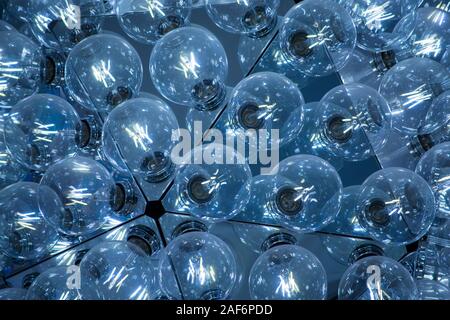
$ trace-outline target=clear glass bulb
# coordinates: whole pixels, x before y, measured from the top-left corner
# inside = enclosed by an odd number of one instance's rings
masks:
[[[61,212],[62,208],[61,204],[55,194],[49,188],[43,187],[38,184],[29,182],[18,182],[5,188],[0,191],[0,250],[9,257],[24,260],[30,260],[39,258],[47,255],[59,239],[58,232],[44,219],[45,215],[57,214]],[[45,208],[40,208],[38,198],[41,193],[46,200],[46,204]]]
[[[95,160],[78,156],[67,158],[49,167],[42,178],[40,184],[53,190],[64,207],[64,211],[50,212],[46,211],[47,201],[44,196],[39,196],[39,204],[48,222],[56,228],[62,233],[71,236],[76,236],[85,235],[94,232],[104,224],[107,217],[112,211],[112,207],[115,191],[115,183],[111,175],[105,167]]]
[[[158,291],[157,280],[157,271],[149,256],[138,246],[126,241],[106,241],[98,244],[90,249],[82,259],[80,264],[81,280],[81,295],[84,300],[149,300],[154,299]]]
[[[387,168],[375,172],[364,181],[362,190],[358,200],[358,208],[357,208],[359,224],[375,239],[386,244],[401,245],[408,244],[418,240],[428,231],[434,219],[436,210],[433,192],[427,182],[421,177],[412,171],[404,168]]]
[[[248,201],[249,189],[249,185],[252,175],[249,167],[241,155],[231,148],[220,144],[213,143],[206,145],[201,145],[195,148],[191,151],[183,158],[176,172],[175,185],[176,191],[178,196],[176,202],[198,218],[216,222],[230,219],[238,214],[245,206]],[[196,162],[196,159],[205,159],[201,162]]]
[[[449,288],[442,284],[436,281],[425,279],[416,280],[416,284],[418,291],[418,300],[450,300],[450,292]]]
[[[415,172],[424,178],[430,185],[434,193],[437,207],[437,211],[436,213],[439,217],[450,218],[450,178],[449,180],[450,172],[450,142],[446,142],[435,146],[424,154],[419,161],[416,167]]]
[[[351,18],[345,10],[336,2],[329,0],[305,0],[290,9],[285,16],[280,28],[279,36],[282,53],[286,61],[290,63],[299,71],[309,76],[325,76],[336,72],[343,68],[352,54],[356,44],[356,30]]]
[[[194,231],[180,235],[171,241],[165,249],[161,257],[159,268],[160,272],[159,280],[162,291],[166,296],[186,300],[220,300],[230,298],[230,294],[236,284],[237,274],[237,267],[235,258],[233,253],[227,244],[222,240],[216,236],[206,232],[198,232]]]
[[[401,133],[412,135],[423,134],[429,133],[436,129],[449,121],[449,111],[444,99],[439,103],[433,103],[441,94],[450,89],[450,73],[439,63],[427,58],[411,58],[398,63],[385,74],[381,81],[379,89],[380,94],[385,98],[391,108],[392,122],[393,128]]]
[[[112,34],[100,34],[91,36],[78,44],[70,53],[67,59],[65,69],[65,75],[66,89],[75,101],[86,107],[104,112],[108,112],[121,103],[139,94],[143,78],[143,69],[140,57],[136,50],[123,38]]]
[[[21,22],[28,22],[29,17],[28,14],[28,9],[30,4],[30,0],[4,0],[3,3],[4,8],[7,16],[11,16],[15,19],[17,19]]]
[[[0,289],[0,300],[25,300],[27,292],[27,290],[22,288],[3,288],[5,289]]]
[[[343,1],[339,1],[346,9],[354,20],[358,35],[358,45],[362,48],[370,51],[379,52],[389,50],[405,41],[412,34],[416,17],[414,12],[423,0],[373,0],[369,1],[365,0],[348,0]],[[402,23],[398,22],[402,19]]]
[[[327,276],[325,270],[317,257],[309,251],[297,245],[281,245],[271,248],[258,257],[251,269],[249,277],[249,286],[251,299],[260,300],[325,300],[327,296]]]
[[[122,0],[117,2],[116,7],[116,12],[120,25],[126,34],[137,41],[146,44],[152,44],[169,32],[175,29],[183,26],[188,23],[191,11],[192,0]]]
[[[52,164],[67,157],[75,155],[78,152],[81,139],[81,121],[78,115],[72,106],[65,100],[54,95],[42,94],[37,94],[23,100],[14,106],[6,117],[4,130],[5,142],[8,149],[16,160],[31,170],[44,171]]]
[[[207,12],[212,21],[220,28],[228,32],[248,35],[254,37],[260,37],[268,34],[275,27],[277,20],[277,12],[280,2],[279,0],[248,0],[244,1],[238,0],[233,0],[224,2],[215,0],[206,0],[205,3]]]
[[[71,266],[58,266],[50,268],[39,274],[28,289],[26,300],[81,300],[80,288],[76,287],[81,284],[81,279],[77,280],[73,277],[77,277],[78,266],[73,265]]]
[[[119,169],[125,171],[130,170],[135,174],[145,179],[150,182],[158,182],[163,180],[170,176],[173,172],[174,167],[170,158],[172,149],[178,141],[173,141],[172,136],[177,134],[179,127],[176,117],[168,105],[159,99],[136,98],[126,101],[112,111],[105,122],[103,127],[102,142],[103,150],[108,160]]]
[[[414,300],[418,298],[418,291],[414,280],[407,270],[398,262],[390,258],[381,256],[370,256],[357,261],[346,270],[340,281],[338,291],[338,298],[341,300]]]
[[[367,159],[372,156],[384,146],[388,138],[388,133],[391,126],[390,108],[385,99],[375,90],[363,84],[354,83],[345,85],[338,86],[329,91],[321,100],[318,106],[319,118],[319,127],[323,128],[320,134],[323,144],[335,155],[343,158],[348,161],[361,161]]]
[[[68,53],[77,43],[90,36],[98,33],[101,29],[105,14],[104,1],[92,0],[29,0],[28,11],[28,17],[32,31],[41,44],[49,48]]]
[[[44,57],[39,46],[35,44],[32,40],[14,30],[6,30],[4,26],[0,33],[0,38],[5,40],[0,42],[0,75],[0,107],[5,108],[10,108],[21,100],[37,92],[41,83],[42,76],[41,71],[41,67]]]
[[[7,22],[3,20],[0,20],[0,32],[17,31],[12,25]]]
[[[285,159],[279,163],[278,169],[277,178],[273,180],[274,184],[270,194],[266,195],[267,200],[266,204],[270,213],[276,220],[280,224],[289,229],[294,229],[303,232],[313,232],[320,229],[334,220],[340,209],[342,198],[342,192],[343,186],[340,178],[334,167],[324,160],[318,157],[310,155],[296,155]]]
[[[198,27],[182,27],[169,33],[158,41],[152,51],[149,67],[153,83],[162,96],[175,103],[193,107],[203,110],[217,108],[225,98],[226,93],[225,82],[228,72],[228,62],[226,52],[216,36],[206,29]]]
[[[225,129],[236,135],[241,139],[245,139],[248,130],[258,130],[263,129],[267,130],[266,137],[262,137],[268,141],[268,148],[276,147],[271,145],[273,137],[271,130],[278,130],[278,134],[279,138],[277,144],[282,145],[296,138],[300,131],[303,125],[303,110],[304,100],[302,94],[295,83],[283,75],[271,72],[260,72],[249,76],[238,83],[232,91],[226,110]]]

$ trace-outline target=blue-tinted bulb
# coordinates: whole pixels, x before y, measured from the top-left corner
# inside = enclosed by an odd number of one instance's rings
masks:
[[[78,151],[81,138],[81,122],[79,116],[71,105],[63,99],[53,95],[43,94],[37,94],[23,100],[14,106],[6,117],[4,130],[5,142],[8,149],[17,161],[30,169],[38,171],[44,171],[52,164],[67,157],[75,155]]]
[[[103,23],[105,12],[104,1],[92,0],[29,0],[28,13],[28,18],[33,33],[43,46],[67,53],[78,43],[84,39],[99,32]]]
[[[265,252],[256,260],[251,269],[249,277],[250,298],[257,300],[325,300],[327,296],[327,276],[325,270],[317,257],[309,251],[297,245],[280,245],[272,248]]]
[[[130,0],[117,1],[116,8],[116,12],[120,25],[124,31],[129,36],[135,40],[145,44],[152,44],[169,32],[175,29],[183,26],[189,22],[188,20],[191,12],[192,0]]]
[[[346,270],[340,281],[338,291],[338,298],[341,300],[414,300],[418,298],[418,291],[414,280],[407,270],[398,262],[390,258],[381,256],[370,256],[357,261]]]
[[[47,204],[47,200],[44,196],[39,196],[39,202],[41,209],[49,223],[59,230],[60,232],[70,236],[76,236],[85,235],[93,232],[100,228],[104,223],[109,214],[112,213],[112,206],[115,188],[115,183],[111,175],[103,165],[96,161],[85,157],[75,156],[76,157],[67,158],[49,167],[42,178],[40,185],[52,189],[57,195],[59,200],[64,206],[64,211],[50,212],[46,210]]]
[[[323,128],[320,135],[323,143],[334,155],[341,157],[348,161],[362,161],[372,156],[384,146],[387,140],[389,130],[391,126],[390,108],[385,99],[375,90],[363,84],[354,83],[345,85],[338,86],[330,90],[321,100],[318,106],[319,120],[319,127]]]
[[[145,179],[150,182],[155,182],[162,181],[173,173],[173,164],[170,158],[172,149],[177,142],[172,140],[172,136],[177,134],[178,124],[176,117],[168,105],[159,99],[138,98],[129,100],[121,104],[110,113],[103,127],[102,142],[103,150],[107,158],[116,167],[121,170],[126,171],[129,169],[135,174]]]
[[[285,16],[280,28],[280,42],[282,53],[285,59],[301,72],[309,76],[324,76],[337,72],[346,64],[352,53],[356,44],[356,30],[351,18],[345,10],[337,3],[331,0],[306,0],[291,8]]]
[[[226,118],[225,129],[244,140],[249,130],[267,130],[266,135],[259,138],[268,140],[267,144],[268,148],[276,148],[276,146],[272,146],[272,138],[276,142],[278,146],[286,143],[296,138],[300,131],[303,125],[303,110],[304,100],[302,94],[296,85],[291,80],[284,76],[273,72],[260,72],[252,75],[239,82],[233,90],[226,109]],[[278,140],[273,136],[271,130],[277,130]]]
[[[37,92],[42,79],[41,70],[41,65],[44,59],[40,47],[27,37],[14,30],[7,30],[4,28],[0,32],[0,37],[2,40],[0,44],[0,107],[5,108],[10,108],[23,99]]]
[[[235,0],[224,2],[213,0],[206,0],[206,9],[209,16],[214,23],[220,28],[228,32],[248,35],[254,37],[260,37],[268,34],[275,27],[277,20],[277,12],[280,2],[279,0],[247,0],[245,1]]]
[[[106,241],[98,244],[90,249],[82,259],[80,266],[81,278],[81,295],[84,300],[153,300],[158,292],[156,264],[139,246],[125,241]]]
[[[160,285],[162,290],[165,295],[176,299],[197,300],[220,300],[230,298],[230,294],[235,286],[238,272],[235,258],[233,253],[227,244],[222,240],[216,236],[206,232],[190,232],[181,235],[172,240],[165,249],[161,257],[159,268],[160,272],[159,279]]]
[[[0,191],[0,250],[8,256],[14,258],[25,260],[32,259],[36,259],[47,255],[59,239],[57,231],[48,223],[44,217],[46,215],[57,214],[61,213],[62,207],[57,197],[50,189],[35,183],[27,182],[18,182],[5,188]],[[40,208],[38,199],[40,194],[46,198],[46,208]]]
[[[79,269],[79,267],[74,265],[70,265],[68,266],[58,266],[45,270],[43,273],[39,274],[28,289],[26,300],[81,300],[80,287],[81,289],[81,279]]]
[[[5,289],[0,289],[0,300],[23,300],[26,298],[27,290],[22,288],[3,288]]]
[[[157,42],[151,54],[149,68],[153,83],[161,95],[174,103],[194,107],[202,110],[217,108],[225,98],[226,92],[224,83],[228,73],[228,62],[226,52],[216,36],[206,29],[197,27],[182,27],[169,33]]]
[[[66,61],[65,72],[66,89],[75,101],[86,107],[104,112],[108,112],[115,107],[134,96],[138,95],[141,88],[143,73],[142,63],[139,55],[133,47],[122,37],[111,34],[98,34],[90,37],[79,43],[70,53]]]
[[[364,181],[362,190],[358,200],[358,207],[357,209],[359,222],[368,232],[374,239],[389,244],[399,245],[411,243],[422,237],[429,229],[434,219],[436,210],[433,192],[427,182],[421,177],[410,170],[402,168],[387,168],[374,173]]]
[[[438,97],[450,89],[450,73],[446,70],[442,64],[427,58],[412,58],[403,61],[397,64],[384,75],[381,81],[379,89],[380,94],[385,98],[391,108],[392,116],[392,127],[401,133],[410,135],[425,134],[429,133],[438,128],[449,121],[449,115],[448,107],[445,103],[447,99],[437,100]]]
[[[436,281],[432,280],[425,279],[416,280],[416,284],[418,291],[418,300],[450,300],[450,291],[448,287]]]
[[[180,164],[177,170],[175,181],[175,185],[177,196],[176,202],[190,213],[199,218],[216,222],[230,219],[235,216],[244,208],[248,201],[249,193],[249,183],[252,177],[250,169],[244,158],[232,148],[216,143],[202,145],[195,148],[181,159]],[[231,159],[231,163],[225,162]]]

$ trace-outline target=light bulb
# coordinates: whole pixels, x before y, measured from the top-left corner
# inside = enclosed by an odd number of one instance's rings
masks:
[[[352,54],[356,44],[356,30],[352,20],[348,14],[340,5],[333,1],[329,0],[305,0],[290,9],[284,18],[280,28],[280,43],[282,54],[286,60],[290,63],[299,71],[309,76],[325,76],[336,72],[343,68]]]
[[[48,222],[62,233],[71,236],[75,236],[86,235],[95,231],[103,225],[108,215],[113,212],[112,209],[113,198],[115,189],[115,183],[111,175],[105,167],[96,161],[85,157],[75,156],[58,162],[48,168],[41,180],[40,184],[53,190],[58,196],[59,200],[64,206],[64,210],[56,212],[47,212],[47,199],[43,196],[39,196],[39,204]]]
[[[78,266],[72,265],[68,266],[58,266],[50,268],[46,270],[35,278],[28,290],[26,298],[28,300],[81,300],[80,288],[81,282],[81,278],[79,273]]]
[[[177,133],[178,127],[178,123],[174,114],[168,105],[159,99],[136,98],[126,101],[112,111],[103,125],[102,144],[104,153],[111,163],[121,170],[126,171],[129,169],[138,176],[142,177],[150,182],[158,182],[164,180],[173,173],[174,166],[170,158],[172,149],[177,141],[172,141],[172,135]]]
[[[3,20],[0,20],[0,32],[17,31],[12,25],[7,22]]]
[[[418,300],[450,300],[450,292],[449,288],[442,284],[436,281],[425,279],[416,280],[416,284],[418,291]]]
[[[0,191],[0,248],[7,256],[18,259],[25,260],[30,260],[39,258],[47,255],[59,239],[58,233],[46,220],[44,215],[59,214],[63,208],[57,197],[50,189],[35,183],[27,182],[18,182],[5,188]],[[40,208],[38,200],[40,193],[46,200],[46,208]]]
[[[404,267],[398,262],[390,258],[381,256],[370,256],[357,261],[346,270],[340,281],[338,291],[338,298],[341,300],[414,300],[418,298],[418,291],[415,283],[412,277]]]
[[[437,211],[436,213],[439,217],[450,218],[450,178],[449,180],[450,172],[450,142],[446,142],[435,146],[425,153],[418,162],[415,172],[424,178],[430,185],[434,193],[437,207]]]
[[[228,62],[226,52],[216,36],[204,28],[194,27],[182,27],[169,33],[158,41],[153,49],[150,59],[150,74],[154,85],[161,95],[172,102],[204,110],[217,108],[225,98],[226,90],[224,83],[228,73]]]
[[[279,223],[285,227],[303,232],[313,232],[320,229],[334,220],[340,209],[342,198],[342,183],[338,173],[329,163],[318,157],[310,155],[296,155],[285,159],[279,163],[278,172],[267,191],[259,196],[266,199],[260,201],[266,207],[267,213],[271,216]]]
[[[299,133],[303,125],[303,110],[304,100],[302,94],[296,84],[283,75],[271,72],[260,72],[249,76],[238,83],[232,92],[225,112],[226,116],[225,129],[244,140],[249,130],[259,130],[263,129],[267,130],[266,136],[263,138],[268,140],[268,148],[276,147],[271,145],[273,141],[272,130],[277,130],[279,139],[275,142],[279,145],[284,144],[294,139]]]
[[[446,99],[441,100],[437,100],[438,97],[450,88],[450,73],[439,63],[427,58],[412,58],[403,61],[397,64],[385,74],[381,81],[379,89],[380,94],[385,98],[391,108],[392,122],[393,128],[401,133],[412,135],[422,134],[426,134],[431,132],[449,121],[448,110],[447,106],[445,105]]]
[[[0,43],[0,50],[2,53],[0,56],[0,106],[3,108],[10,108],[21,100],[37,92],[42,79],[41,68],[44,58],[39,46],[35,44],[32,40],[14,30],[6,30],[4,26],[0,33],[1,42]]]
[[[121,103],[139,94],[143,77],[142,63],[139,55],[133,47],[124,39],[118,36],[111,34],[98,34],[90,37],[79,43],[70,53],[67,59],[65,68],[66,82],[66,89],[75,101],[84,106],[104,112],[108,112]]]
[[[412,34],[416,17],[414,12],[423,0],[375,0],[371,1],[361,0],[353,0],[349,1],[340,1],[352,17],[356,27],[358,35],[358,45],[366,50],[377,52],[385,51],[389,50],[405,41]],[[402,23],[397,23],[402,19]],[[408,16],[408,18],[403,17]]]
[[[22,288],[3,288],[5,289],[0,289],[0,300],[24,300],[26,296],[27,292],[27,290]]]
[[[410,170],[402,168],[386,168],[378,171],[374,173],[365,180],[362,186],[363,188],[359,197],[357,210],[359,223],[373,238],[386,244],[401,245],[408,244],[418,240],[428,231],[434,219],[436,210],[433,192],[427,182],[421,177]]]
[[[325,300],[327,296],[327,276],[325,270],[317,257],[309,251],[299,246],[290,244],[285,244],[271,248],[258,257],[251,269],[249,277],[249,286],[251,299],[260,300]]]
[[[321,100],[318,106],[319,118],[319,126],[323,129],[320,134],[322,142],[334,155],[341,157],[348,161],[361,161],[371,157],[384,146],[387,140],[389,130],[391,126],[390,109],[385,99],[375,90],[365,85],[354,83],[345,85],[338,86],[329,91]]]
[[[230,298],[230,294],[236,284],[237,274],[237,267],[235,258],[233,253],[227,244],[222,240],[216,236],[206,232],[200,232],[195,231],[187,233],[181,234],[170,242],[162,254],[159,267],[160,273],[159,280],[162,291],[165,295],[176,299],[197,300],[220,300]]]
[[[261,37],[271,32],[276,25],[277,19],[277,12],[280,2],[279,0],[247,0],[243,1],[239,0],[234,0],[225,2],[214,0],[206,0],[205,3],[207,12],[212,21],[220,28],[228,32],[248,35],[254,37]]]
[[[31,170],[44,171],[52,164],[67,157],[75,155],[78,152],[80,143],[83,138],[81,128],[81,121],[78,115],[74,109],[68,102],[63,99],[53,95],[43,94],[37,94],[23,100],[14,106],[6,117],[4,130],[5,142],[8,149],[16,160]]]
[[[122,0],[117,2],[116,7],[116,12],[120,25],[126,34],[137,41],[146,44],[153,44],[167,33],[188,23],[191,11],[192,0],[131,0]]]
[[[249,167],[241,155],[231,148],[217,143],[211,143],[213,144],[201,145],[195,148],[184,157],[177,170],[175,181],[175,186],[178,197],[177,196],[176,203],[182,206],[190,213],[199,218],[216,222],[230,219],[238,214],[245,206],[248,201],[249,189],[249,183],[252,176]],[[197,162],[199,158],[205,160],[202,162]]]
[[[105,12],[104,1],[92,0],[29,0],[28,11],[28,16],[33,34],[43,46],[67,53],[78,43],[84,39],[99,32],[103,23]]]
[[[81,295],[84,300],[152,300],[157,292],[157,273],[155,267],[157,263],[152,262],[150,257],[138,246],[126,241],[106,241],[98,244],[90,249],[82,259],[80,264],[81,280]]]
[[[15,19],[17,19],[21,22],[28,22],[29,17],[28,14],[28,9],[30,4],[30,0],[5,0],[4,2],[3,0],[4,9],[7,17],[11,16]]]

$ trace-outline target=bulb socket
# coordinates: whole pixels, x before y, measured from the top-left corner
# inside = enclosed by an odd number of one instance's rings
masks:
[[[173,174],[175,167],[169,156],[166,156],[164,152],[156,151],[152,151],[146,155],[142,161],[141,166],[141,172],[143,172],[145,180],[150,183],[157,183],[165,180]]]
[[[83,249],[78,251],[77,251],[75,255],[74,265],[79,266],[82,260],[87,253],[88,253],[89,249]]]
[[[40,274],[39,272],[34,272],[25,275],[22,280],[22,286],[24,289],[28,289],[32,284],[34,281]]]
[[[277,246],[284,245],[294,245],[297,243],[297,239],[292,235],[287,233],[281,232],[270,235],[266,240],[265,240],[261,246],[261,251],[264,252],[268,250]]]
[[[77,126],[77,131],[75,137],[75,141],[78,147],[85,150],[92,152],[96,152],[101,142],[101,127],[93,116],[89,116],[89,117],[82,119]]]
[[[296,58],[304,59],[312,55],[314,50],[310,48],[309,39],[309,35],[306,31],[302,30],[298,30],[290,34],[288,41],[287,49],[290,55]]]
[[[165,35],[171,31],[172,31],[185,25],[185,21],[181,16],[173,15],[168,15],[170,16],[166,16],[160,20],[157,30],[157,34],[159,38],[163,37]]]
[[[76,28],[71,29],[70,31],[70,35],[69,35],[71,43],[75,45],[77,44],[86,38],[93,35],[98,34],[99,30],[98,25],[94,23],[84,23],[80,25],[80,29]]]
[[[253,129],[257,130],[264,127],[264,118],[260,117],[258,104],[254,102],[245,102],[239,109],[237,113],[237,121],[240,127],[244,129]]]
[[[353,129],[351,124],[346,119],[344,116],[335,114],[329,117],[327,121],[326,126],[324,133],[326,138],[330,141],[335,143],[342,144],[346,143],[352,138],[353,134]]]
[[[221,83],[216,80],[212,79],[204,79],[193,86],[191,93],[194,103],[195,108],[201,111],[210,111],[218,108],[224,101],[226,97],[226,91],[225,87]]]
[[[384,250],[380,247],[374,244],[364,244],[354,249],[350,255],[348,260],[349,264],[352,264],[361,259],[372,256],[383,256],[384,254]]]
[[[286,185],[279,188],[275,195],[273,203],[275,211],[279,214],[286,216],[291,217],[295,216],[301,213],[304,207],[303,201],[300,197],[299,193],[294,186]]]
[[[386,207],[385,201],[379,198],[375,198],[370,200],[366,206],[364,212],[366,220],[376,227],[380,228],[384,227],[388,225],[390,221],[389,211]]]
[[[192,203],[198,205],[203,205],[211,201],[214,197],[217,189],[211,186],[210,179],[206,176],[202,174],[195,174],[190,177],[187,183],[184,191],[182,197],[185,203]]]
[[[242,18],[242,24],[245,30],[249,30],[250,31],[247,35],[252,38],[261,38],[267,35],[274,29],[277,24],[277,16],[275,15],[273,16],[267,13],[267,6],[255,6],[251,9],[246,12]],[[264,27],[255,32],[252,31],[260,25],[264,25]]]
[[[140,224],[132,226],[128,229],[127,238],[127,242],[131,243],[139,248],[145,255],[150,256],[158,252],[161,248],[161,244],[160,240],[154,231],[149,227],[145,225]]]
[[[106,97],[106,101],[107,103],[110,107],[112,109],[116,107],[122,103],[132,98],[133,96],[133,92],[131,88],[123,86],[120,86],[115,89],[109,92]]]
[[[110,201],[111,206],[114,212],[122,216],[127,216],[133,212],[138,201],[138,199],[132,184],[128,181],[122,181],[116,183],[112,191]]]
[[[181,223],[176,227],[175,227],[171,235],[171,239],[174,239],[179,236],[190,232],[206,232],[208,231],[208,227],[203,223],[198,221],[192,220]]]

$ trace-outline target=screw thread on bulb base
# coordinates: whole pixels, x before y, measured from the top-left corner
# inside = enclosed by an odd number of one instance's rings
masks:
[[[295,190],[295,186],[286,185],[279,188],[275,195],[268,203],[268,208],[273,214],[281,216],[289,217],[293,217],[297,215],[303,211],[304,205],[303,201],[298,197],[298,191]]]
[[[221,83],[219,83],[214,80],[205,79],[193,87],[192,91],[192,95],[194,99],[194,103],[193,107],[200,111],[211,111],[216,109],[223,105],[227,95],[227,90],[225,86]]]
[[[118,214],[123,216],[127,216],[132,213],[136,205],[138,198],[131,183],[128,181],[124,181],[122,182],[117,182],[111,196],[111,206],[114,212]]]
[[[384,250],[380,247],[374,244],[364,244],[354,249],[350,255],[348,260],[350,265],[361,259],[372,256],[383,256],[384,254]]]
[[[268,22],[265,27],[255,32],[248,33],[247,36],[254,39],[262,38],[266,36],[272,32],[275,28],[276,27],[278,22],[278,18],[277,15],[275,15]]]
[[[191,221],[187,221],[180,224],[174,229],[172,233],[171,238],[174,239],[179,236],[190,232],[207,232],[208,230],[207,226],[203,223],[198,221],[192,220]]]
[[[157,151],[153,152],[144,158],[141,168],[141,172],[143,173],[143,177],[147,182],[152,183],[158,183],[163,181],[172,176],[175,170],[175,166],[171,159],[162,152]]]
[[[65,58],[61,55],[55,52],[51,51],[45,52],[45,56],[41,66],[41,77],[43,81],[46,85],[62,86],[64,82],[65,75],[64,70],[65,62]]]
[[[266,239],[261,246],[261,251],[264,252],[268,250],[277,246],[284,245],[294,245],[297,243],[297,239],[292,235],[287,233],[282,232],[273,234]]]
[[[141,249],[147,256],[151,256],[157,252],[161,249],[161,244],[159,239],[155,232],[148,226],[139,224],[131,227],[128,231],[127,238],[127,242],[131,243],[135,245]]]

